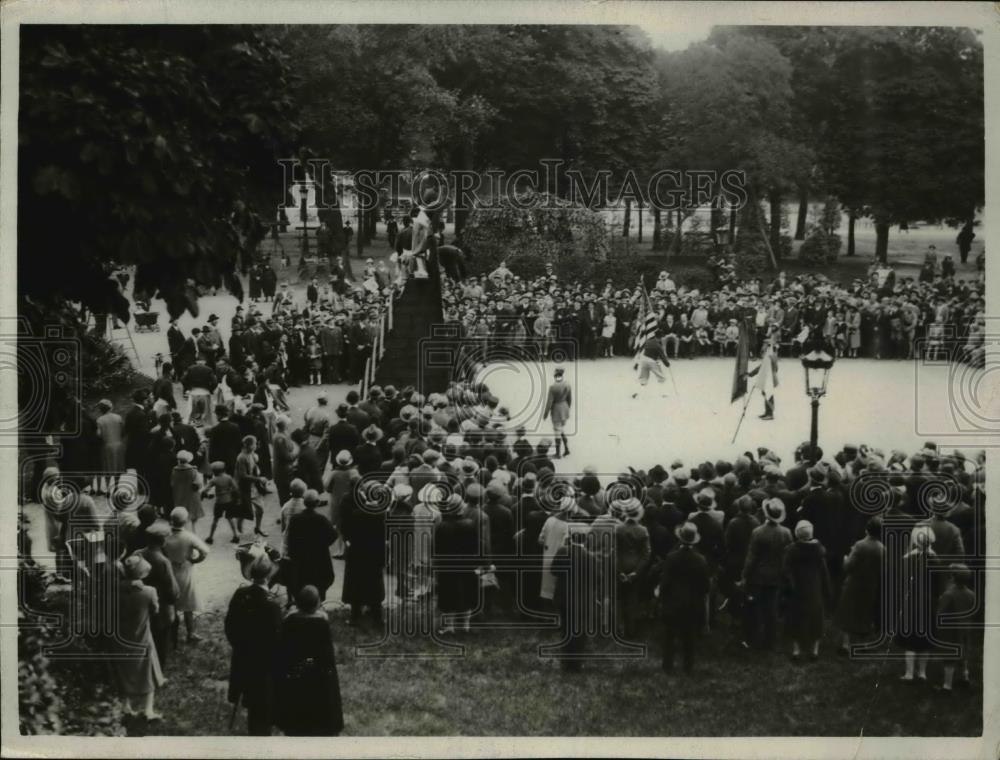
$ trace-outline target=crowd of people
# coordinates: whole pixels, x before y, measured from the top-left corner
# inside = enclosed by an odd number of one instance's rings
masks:
[[[830,620],[842,634],[841,655],[852,646],[886,646],[888,636],[905,656],[904,681],[927,683],[929,659],[944,659],[941,690],[968,684],[973,625],[939,626],[938,613],[973,619],[981,586],[965,561],[984,552],[985,455],[944,454],[932,443],[913,453],[847,445],[830,457],[804,443],[787,466],[775,452],[760,447],[729,461],[686,463],[679,459],[603,481],[591,467],[576,475],[558,473],[550,440],[529,441],[524,428],[512,429],[506,407],[482,384],[455,381],[442,393],[423,396],[412,388],[373,387],[364,400],[354,394],[333,410],[321,394],[299,425],[278,414],[273,437],[262,419],[219,405],[202,445],[190,437],[192,428],[168,415],[151,434],[173,458],[168,487],[120,504],[100,527],[121,569],[122,627],[132,641],[147,641],[147,658],[115,665],[125,696],[142,701],[147,717],[183,619],[189,644],[198,642],[193,613],[199,608],[195,566],[208,555],[219,520],[228,520],[236,544],[271,547],[254,555],[245,572],[253,584],[236,591],[225,625],[233,650],[230,699],[247,707],[251,733],[336,734],[344,726],[329,625],[322,608],[334,581],[333,556],[345,559],[342,600],[349,608],[347,625],[382,624],[389,589],[402,607],[421,603],[435,611],[438,636],[462,635],[470,624],[559,609],[563,667],[578,670],[601,637],[579,621],[604,617],[619,637],[641,641],[653,635],[652,617],[662,619],[662,668],[672,670],[677,647],[686,672],[692,670],[707,629],[721,629],[746,649],[773,650],[785,637],[792,659],[817,659]],[[45,472],[46,515],[98,516],[87,488],[65,489],[58,468]],[[269,541],[261,522],[263,494],[278,494],[280,535]],[[258,544],[247,544],[237,524],[254,517]],[[403,534],[402,551],[387,550],[387,524]],[[206,538],[197,523],[212,500],[213,521]],[[286,588],[286,612],[267,590],[276,583]],[[138,460],[140,479],[157,482]],[[53,544],[68,536],[56,526]]]
[[[224,631],[232,647],[229,700],[246,708],[250,734],[337,735],[344,725],[330,622],[324,609],[335,580],[334,558],[343,558],[347,626],[382,625],[390,593],[401,610],[421,605],[433,615],[437,637],[461,636],[476,624],[559,610],[560,659],[566,670],[578,671],[608,630],[611,637],[639,642],[660,634],[661,668],[693,671],[704,637],[719,629],[742,649],[768,651],[784,643],[793,660],[817,659],[830,624],[840,632],[839,655],[892,642],[904,655],[903,681],[926,684],[930,659],[944,661],[939,690],[969,685],[974,626],[939,626],[939,615],[974,620],[983,587],[966,560],[985,553],[985,454],[943,453],[932,443],[910,453],[850,445],[830,456],[804,443],[787,465],[764,447],[727,461],[686,463],[680,458],[603,480],[592,467],[570,476],[556,466],[569,441],[531,440],[489,388],[470,379],[425,396],[412,387],[372,386],[363,398],[354,390],[335,408],[322,392],[299,421],[289,417],[288,386],[356,380],[374,340],[373,325],[393,294],[394,276],[369,263],[360,289],[310,282],[303,305],[281,290],[239,309],[224,344],[215,314],[188,338],[171,325],[170,355],[152,388],[137,390],[123,416],[102,400],[95,416],[81,414],[82,433],[64,440],[58,462],[43,473],[41,490],[49,543],[59,575],[77,577],[74,565],[97,557],[80,549],[81,536],[101,533],[106,582],[118,588],[117,640],[143,645],[141,657],[116,658],[112,665],[128,707],[155,721],[154,697],[184,626],[186,645],[197,645],[198,566],[212,551],[219,525],[225,521],[248,580],[230,599]],[[969,339],[969,325],[982,324],[982,288],[950,277],[896,284],[876,270],[872,280],[844,289],[811,276],[723,285],[711,294],[679,288],[664,271],[649,292],[669,354],[726,353],[738,318],[751,317],[761,339],[777,332],[794,347],[819,329],[844,355],[905,356],[945,323]],[[485,278],[442,279],[446,317],[489,342],[521,341],[546,355],[551,341],[570,338],[584,357],[632,355],[632,327],[645,292],[560,283],[553,273],[526,281],[502,266]],[[281,505],[276,527],[263,523],[268,493]],[[103,516],[94,498],[107,494],[111,513]],[[391,526],[403,539],[386,541]]]
[[[782,351],[795,356],[806,342],[820,337],[841,357],[894,358],[944,358],[984,365],[985,300],[984,285],[980,280],[957,279],[947,256],[939,267],[931,251],[919,278],[898,277],[890,267],[873,263],[867,279],[858,279],[845,288],[816,273],[789,277],[782,271],[769,283],[759,278],[739,281],[731,267],[716,267],[717,288],[702,291],[677,284],[665,270],[648,289],[649,306],[636,284],[564,282],[550,268],[541,276],[530,278],[517,276],[504,263],[486,275],[447,283],[444,294],[445,319],[460,328],[465,337],[478,338],[491,345],[519,344],[543,356],[555,346],[573,346],[581,359],[634,354],[632,339],[639,313],[649,307],[656,315],[670,357],[690,357],[735,354],[741,320],[748,319],[755,329],[757,351],[766,336],[777,333]]]

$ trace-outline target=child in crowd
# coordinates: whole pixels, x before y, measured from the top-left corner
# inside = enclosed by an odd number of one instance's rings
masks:
[[[233,518],[236,511],[236,501],[238,497],[237,487],[234,478],[225,471],[225,464],[221,461],[216,461],[211,464],[213,476],[206,488],[201,493],[201,498],[211,498],[214,494],[215,502],[212,525],[205,543],[212,544],[214,540],[214,535],[218,522],[224,517],[229,525],[232,534],[231,543],[239,543],[239,535]]]

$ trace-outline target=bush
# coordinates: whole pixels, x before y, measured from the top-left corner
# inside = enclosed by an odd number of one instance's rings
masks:
[[[51,577],[45,573],[28,557],[21,553],[18,564],[19,584],[24,593],[23,602],[18,612],[18,660],[19,728],[22,735],[52,734],[90,736],[124,736],[123,708],[111,685],[106,664],[83,657],[53,662],[44,654],[46,646],[65,639],[69,619],[70,594],[48,594]],[[86,655],[86,643],[78,639],[82,651]]]
[[[831,263],[837,259],[841,246],[841,237],[835,233],[840,225],[840,204],[834,197],[828,197],[820,211],[815,214],[807,236],[799,251],[799,258],[804,263],[814,265]]]
[[[503,201],[499,207],[481,207],[472,211],[462,232],[462,241],[469,256],[470,272],[475,275],[488,274],[502,261],[506,261],[509,268],[522,276],[531,277],[545,273],[545,264],[551,263],[559,277],[589,279],[597,263],[608,260],[610,247],[605,221],[601,215],[584,207],[547,194],[538,194],[521,198],[529,208],[516,208],[508,201]]]
[[[681,244],[680,255],[696,257],[706,257],[716,253],[717,249],[710,232],[706,232],[695,229],[684,233]]]
[[[775,252],[776,258],[781,259],[791,258],[793,251],[793,239],[790,235],[782,234],[779,239],[779,244],[778,248]]]
[[[814,225],[799,249],[799,258],[804,264],[817,265],[832,263],[836,260],[842,244],[840,235],[826,233],[822,228]]]

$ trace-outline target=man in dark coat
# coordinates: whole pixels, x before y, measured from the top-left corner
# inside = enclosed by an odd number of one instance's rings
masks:
[[[385,523],[385,506],[393,501],[388,487],[371,481],[369,485],[361,494],[356,487],[341,501],[340,526],[347,545],[342,600],[351,607],[348,625],[358,626],[365,607],[375,623],[382,625],[382,604],[385,598],[384,573],[386,544]]]
[[[292,440],[299,446],[299,453],[296,463],[296,475],[305,482],[308,488],[319,492],[323,492],[322,472],[319,457],[315,448],[311,445],[308,434],[302,427],[293,431],[291,435]]]
[[[442,625],[438,633],[452,633],[456,627],[468,632],[470,612],[478,606],[479,580],[474,570],[466,567],[449,569],[442,561],[463,557],[467,558],[479,556],[480,550],[479,542],[480,534],[475,520],[468,516],[460,495],[453,493],[438,505],[442,520],[434,529],[432,563],[437,589],[438,610],[442,615]]]
[[[227,406],[219,404],[216,408],[217,424],[207,431],[209,461],[223,461],[226,465],[226,471],[232,476],[235,472],[236,460],[242,449],[242,441],[243,435],[238,425],[229,419],[229,410]]]
[[[596,597],[593,579],[597,570],[597,560],[592,552],[586,548],[586,531],[571,531],[568,535],[566,544],[557,551],[552,562],[552,568],[556,575],[555,599],[559,605],[562,651],[559,656],[562,669],[572,672],[580,672],[586,655],[587,631],[596,615]]]
[[[730,614],[734,613],[735,599],[742,597],[737,588],[745,562],[752,532],[761,524],[754,515],[756,504],[751,496],[745,494],[736,500],[735,505],[738,511],[726,526],[724,536],[724,561],[719,583],[720,590],[727,600]]]
[[[178,326],[175,319],[171,319],[167,333],[168,345],[168,349],[171,356],[171,362],[176,369],[178,374],[182,375],[186,367],[183,362],[185,345],[186,341],[183,333]]]
[[[498,484],[490,484],[486,489],[486,502],[483,509],[490,526],[490,560],[497,568],[496,576],[500,587],[500,599],[487,599],[488,605],[495,600],[506,609],[510,609],[513,598],[516,574],[504,570],[504,563],[511,560],[515,555],[515,544],[514,540],[515,528],[514,519],[511,509],[503,504],[504,488]]]
[[[171,414],[171,421],[170,428],[176,441],[177,451],[183,450],[188,451],[195,456],[194,464],[198,467],[199,463],[198,453],[201,447],[201,440],[195,427],[183,422],[183,418],[180,412],[174,410]]]
[[[357,391],[352,390],[347,394],[346,399],[348,407],[346,411],[346,419],[350,423],[359,431],[363,430],[373,423],[368,414],[358,407],[360,397]]]
[[[697,527],[692,523],[686,523],[678,527],[676,534],[681,546],[669,553],[661,566],[659,593],[664,629],[662,669],[668,673],[673,667],[675,641],[680,641],[685,672],[690,673],[693,668],[696,643],[700,632],[706,623],[710,583],[710,576],[708,564],[703,555],[694,549],[700,538]]]
[[[228,695],[228,701],[235,705],[241,702],[247,710],[248,736],[270,736],[273,721],[275,660],[282,619],[280,607],[267,590],[267,582],[272,570],[272,563],[265,555],[250,564],[251,585],[239,587],[231,599],[225,620],[225,634],[232,648]]]
[[[372,424],[364,430],[363,435],[365,442],[354,449],[352,453],[359,473],[362,477],[379,470],[384,459],[383,453],[377,444],[382,438],[382,432]]]
[[[316,586],[321,600],[325,600],[327,590],[333,585],[335,575],[329,548],[336,540],[339,534],[326,517],[316,511],[319,501],[318,493],[310,489],[304,496],[305,511],[293,516],[289,524],[287,535],[288,555],[290,566],[289,590],[294,596],[306,585]]]
[[[361,438],[359,430],[347,420],[348,406],[344,403],[336,408],[337,421],[329,428],[327,436],[328,440],[328,451],[334,456],[341,451],[346,450],[352,452],[361,444]]]
[[[762,507],[765,523],[752,531],[742,576],[742,582],[751,598],[748,613],[752,616],[748,628],[753,631],[755,641],[746,640],[747,645],[754,644],[763,649],[772,649],[777,637],[779,594],[784,580],[783,574],[784,550],[793,540],[791,532],[781,524],[785,521],[786,511],[783,502],[777,498],[764,499]]]
[[[132,393],[133,406],[125,415],[124,420],[125,454],[125,468],[133,468],[141,475],[145,474],[150,431],[151,427],[149,412],[145,406],[148,394],[145,389],[138,389]]]

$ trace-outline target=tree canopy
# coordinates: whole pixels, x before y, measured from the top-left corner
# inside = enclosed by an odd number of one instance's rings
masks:
[[[82,302],[97,312],[128,312],[107,278],[107,265],[135,264],[137,291],[163,295],[172,316],[188,309],[197,314],[196,284],[227,284],[238,290],[233,274],[242,242],[259,234],[260,218],[272,219],[282,196],[279,158],[290,154],[296,137],[293,104],[288,91],[288,62],[269,29],[234,26],[22,26],[19,119],[19,286],[23,295],[39,301],[65,299]]]

